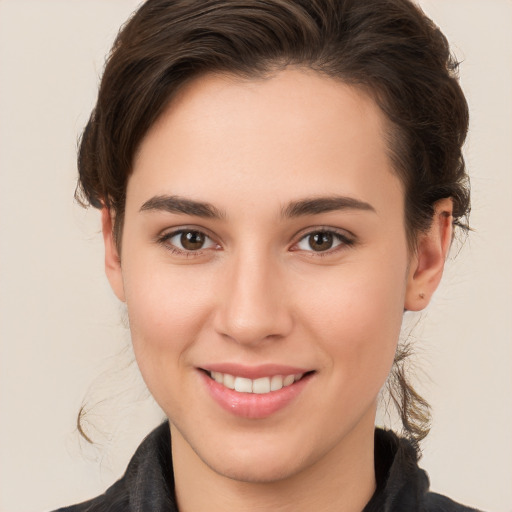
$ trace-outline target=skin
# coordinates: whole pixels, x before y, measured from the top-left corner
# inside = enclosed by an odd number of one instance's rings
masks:
[[[383,134],[387,128],[385,117],[371,99],[357,89],[306,70],[287,69],[265,79],[246,80],[213,74],[201,77],[184,88],[145,137],[136,156],[127,189],[126,210],[120,255],[112,237],[112,215],[105,208],[103,216],[107,276],[117,297],[127,304],[135,356],[147,386],[170,420],[177,496],[181,511],[252,510],[362,510],[374,491],[373,436],[377,396],[392,366],[404,310],[424,309],[439,282],[451,237],[451,200],[437,202],[431,230],[418,236],[416,253],[409,253],[405,231],[403,187],[393,170]],[[251,366],[269,363],[291,365],[314,371],[298,397],[278,412],[261,419],[240,418],[223,409],[206,392],[200,367],[227,361]],[[306,199],[335,196],[365,202],[370,208],[347,207],[295,216],[284,215],[289,204]],[[176,196],[213,205],[219,218],[143,207],[152,197]],[[207,234],[203,249],[183,252],[179,236],[170,236],[181,228]],[[313,251],[311,233],[334,232],[332,248]]]

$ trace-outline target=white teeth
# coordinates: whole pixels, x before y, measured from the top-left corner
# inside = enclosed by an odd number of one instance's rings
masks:
[[[252,380],[250,379],[245,378],[241,377],[236,377],[235,380],[235,391],[249,393],[253,392],[252,391]]]
[[[292,384],[295,380],[295,376],[293,375],[289,375],[285,377],[284,376],[283,382],[283,386],[288,386]]]
[[[271,377],[270,388],[271,391],[275,391],[281,389],[283,386],[283,377],[279,375],[278,375]]]
[[[270,377],[264,377],[252,380],[247,378],[240,377],[236,377],[232,375],[213,371],[210,374],[212,379],[228,388],[239,392],[248,393],[263,394],[278,390],[284,387],[289,386],[302,378],[304,374],[287,375],[285,376],[277,375]]]
[[[235,389],[235,377],[229,374],[224,374],[223,382],[224,386],[230,389]]]
[[[253,393],[262,394],[270,392],[270,378],[268,377],[262,377],[264,378],[259,378],[254,380],[252,384],[252,389]]]

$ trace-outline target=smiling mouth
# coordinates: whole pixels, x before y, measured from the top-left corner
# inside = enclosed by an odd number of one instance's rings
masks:
[[[213,380],[227,388],[241,393],[266,394],[290,386],[312,372],[286,375],[277,375],[252,379],[214,371],[206,371],[207,375]]]

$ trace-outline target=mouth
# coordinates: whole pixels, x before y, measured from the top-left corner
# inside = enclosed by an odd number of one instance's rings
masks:
[[[272,392],[281,390],[282,388],[290,386],[304,378],[307,375],[313,373],[312,371],[303,373],[266,376],[254,379],[244,377],[216,371],[212,371],[202,370],[214,381],[226,388],[240,393],[255,394],[267,394]]]
[[[203,367],[197,367],[208,395],[226,411],[235,416],[248,419],[261,419],[266,418],[289,406],[305,389],[309,387],[316,371],[305,368],[271,363],[252,366],[227,362],[213,363]]]

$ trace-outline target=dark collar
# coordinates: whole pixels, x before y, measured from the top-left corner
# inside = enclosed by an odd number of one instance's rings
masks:
[[[148,435],[139,447],[130,462],[123,478],[118,481],[102,495],[85,503],[61,509],[55,512],[163,512],[178,512],[174,496],[174,484],[169,423],[165,422]],[[391,431],[375,429],[375,465],[377,488],[373,496],[362,512],[470,512],[474,510],[457,504],[448,498],[428,491],[429,481],[426,473],[418,467],[418,454],[410,442],[397,436]]]
[[[365,508],[363,512],[412,511],[424,511],[422,504],[429,487],[429,480],[427,474],[417,466],[418,456],[417,452],[411,443],[405,439],[398,437],[394,432],[377,428],[375,432],[375,457],[374,455],[377,488],[372,498]]]

